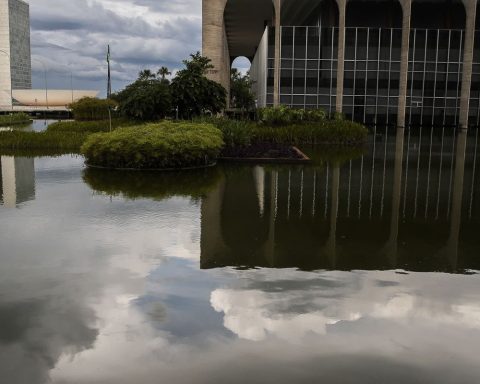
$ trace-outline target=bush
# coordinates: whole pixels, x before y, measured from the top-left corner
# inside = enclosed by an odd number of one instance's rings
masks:
[[[209,124],[180,123],[165,122],[157,124],[150,124],[125,128],[121,128],[109,133],[99,133],[89,136],[81,149],[81,153],[85,156],[87,161],[90,165],[111,168],[156,169],[183,168],[201,166],[211,164],[217,158],[224,143],[221,131]]]
[[[308,122],[279,126],[270,126],[248,121],[239,121],[224,119],[209,119],[208,121],[217,126],[223,133],[225,142],[227,147],[245,146],[263,143],[286,144],[294,145],[305,144],[328,144],[345,145],[364,143],[368,134],[367,128],[360,124],[346,120],[325,120],[316,123]]]
[[[109,120],[102,120],[100,121],[62,121],[54,123],[48,126],[47,130],[48,132],[83,133],[110,132],[110,124]],[[124,119],[112,119],[112,129],[115,129],[119,127],[123,127],[135,125],[139,123],[130,120]]]
[[[85,97],[73,103],[69,106],[73,114],[75,119],[81,121],[87,121],[104,120],[109,119],[109,109],[111,110],[115,109],[117,105],[115,101],[107,99],[100,99],[88,97]]]
[[[263,124],[272,126],[287,125],[308,122],[321,122],[325,120],[327,116],[325,111],[318,109],[311,110],[295,109],[283,105],[278,107],[273,107],[261,108],[258,113],[259,119]]]
[[[22,124],[29,123],[31,120],[30,116],[24,113],[13,113],[15,114],[4,115],[0,115],[0,126],[7,126],[15,124]]]

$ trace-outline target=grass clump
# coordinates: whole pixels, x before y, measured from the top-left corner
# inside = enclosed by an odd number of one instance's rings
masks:
[[[212,164],[218,156],[224,144],[221,131],[210,124],[202,123],[181,123],[164,122],[155,124],[149,124],[118,129],[108,133],[99,133],[89,136],[80,150],[90,165],[108,168],[129,169],[166,169],[196,167]]]
[[[13,113],[15,114],[4,115],[0,115],[0,126],[7,126],[19,124],[25,124],[30,122],[31,120],[30,116],[24,113]]]
[[[110,132],[110,124],[109,120],[101,120],[99,121],[62,121],[51,124],[47,129],[48,132],[80,133],[85,133]],[[112,124],[111,126],[112,130],[117,128],[122,127],[137,125],[138,123],[130,120],[118,118],[119,119],[112,119]]]
[[[70,133],[58,132],[59,133],[44,132],[7,131],[9,132],[0,132],[0,149],[3,153],[7,153],[4,151],[27,150],[33,150],[38,153],[43,150],[50,154],[54,151],[59,154],[70,153],[78,153],[79,149],[88,135],[81,133]]]
[[[294,123],[286,125],[269,125],[248,121],[239,121],[224,119],[211,119],[210,121],[218,127],[223,133],[225,142],[227,147],[249,146],[261,143],[266,143],[292,145],[313,145],[322,144],[345,145],[354,145],[364,143],[368,134],[367,128],[360,124],[351,121],[343,120],[324,120],[316,122],[312,122]]]

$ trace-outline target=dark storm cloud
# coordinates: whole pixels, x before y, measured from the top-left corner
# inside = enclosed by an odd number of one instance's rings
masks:
[[[156,69],[164,65],[175,71],[181,67],[181,61],[191,53],[201,49],[201,0],[176,0],[172,1],[144,0],[74,0],[66,2],[62,0],[30,0],[31,33],[34,77],[34,87],[44,87],[44,71],[46,67],[49,87],[54,88],[69,88],[72,73],[75,88],[91,88],[103,90],[106,72],[106,46],[110,43],[112,52],[112,72],[114,89],[121,88],[134,79],[139,71],[145,68]]]

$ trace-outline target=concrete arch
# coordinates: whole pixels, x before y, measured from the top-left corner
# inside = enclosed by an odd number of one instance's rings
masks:
[[[451,29],[464,29],[466,22],[466,8],[461,0],[444,2],[436,2],[417,0],[412,0],[411,28]]]
[[[224,7],[223,16],[230,57],[246,56],[247,57],[254,57],[256,49],[261,39],[267,25],[273,25],[276,12],[275,2],[271,0],[227,0]]]
[[[363,0],[348,0],[346,4],[346,27],[394,28],[402,28],[402,21],[403,9],[400,1],[385,1]],[[385,17],[379,17],[379,15],[383,16]]]

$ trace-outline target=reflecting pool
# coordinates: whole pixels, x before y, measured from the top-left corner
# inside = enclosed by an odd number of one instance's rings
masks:
[[[0,382],[12,384],[77,383],[313,383],[476,383],[480,381],[480,235],[480,182],[478,172],[478,132],[399,132],[377,132],[364,150],[343,152],[322,148],[302,148],[315,160],[309,165],[220,166],[208,170],[185,173],[141,173],[86,170],[80,156],[32,158],[1,156],[0,252]]]
[[[24,124],[17,124],[9,126],[0,127],[0,131],[9,131],[13,130],[30,131],[41,132],[47,130],[48,126],[58,121],[58,119],[33,119],[30,123]]]

